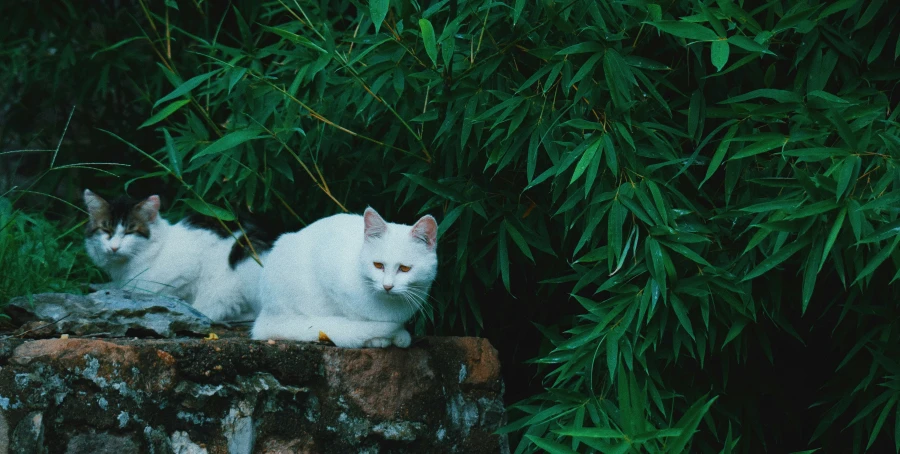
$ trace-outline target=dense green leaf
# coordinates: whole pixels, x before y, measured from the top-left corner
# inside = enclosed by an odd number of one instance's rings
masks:
[[[708,411],[717,398],[713,397],[704,403],[705,398],[697,401],[692,405],[675,426],[682,429],[683,433],[674,440],[669,443],[667,452],[678,454],[684,450],[692,435],[699,425],[700,421]]]
[[[598,137],[594,139],[593,138],[591,143],[587,148],[579,160],[575,168],[575,170],[569,182],[570,185],[575,182],[587,169],[589,164],[594,158],[595,154],[602,153],[602,148],[603,142],[601,137]]]
[[[216,71],[212,71],[193,77],[182,84],[176,87],[173,91],[159,99],[153,106],[155,108],[168,101],[187,94],[192,90],[207,81],[219,72],[217,69]]]
[[[387,15],[388,9],[389,11],[390,0],[369,0],[369,9],[372,20],[375,27],[375,32],[378,33],[382,23]]]
[[[157,123],[163,120],[168,117],[174,113],[182,107],[190,102],[189,100],[181,100],[172,103],[167,106],[161,110],[139,126],[138,129],[140,129]]]
[[[712,63],[716,68],[717,71],[721,71],[727,63],[730,51],[729,45],[727,40],[718,40],[711,43],[711,57]]]
[[[650,24],[657,28],[662,32],[683,38],[701,41],[715,41],[720,38],[711,30],[698,24],[688,22],[664,20],[660,21],[650,22]]]
[[[169,159],[170,168],[177,177],[181,177],[182,158],[179,155],[174,143],[174,140],[167,129],[163,128],[167,154]]]
[[[750,280],[758,277],[769,271],[780,264],[805,247],[812,241],[808,239],[798,239],[798,240],[782,248],[762,261],[753,269],[746,274],[742,279],[742,281]]]
[[[421,29],[423,40],[426,52],[434,65],[437,66],[437,46],[434,28],[429,20],[424,18],[419,20],[419,25]]]
[[[199,158],[210,155],[214,155],[233,148],[248,141],[260,139],[265,137],[259,129],[247,129],[230,132],[192,156],[191,161],[195,161]]]
[[[230,211],[201,200],[189,199],[185,199],[184,202],[192,209],[198,213],[202,214],[202,215],[216,218],[222,221],[232,221],[237,218]]]

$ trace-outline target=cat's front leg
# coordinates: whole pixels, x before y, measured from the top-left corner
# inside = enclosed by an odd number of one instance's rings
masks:
[[[406,348],[410,346],[411,342],[411,336],[406,329],[400,328],[389,337],[377,337],[366,340],[363,344],[364,347],[373,348],[384,348],[393,344],[394,345],[401,348]]]
[[[370,348],[385,348],[391,345],[393,339],[387,338],[372,338],[365,341],[364,340],[363,347]]]
[[[392,345],[405,346],[409,346],[409,335],[400,324],[392,322],[371,321],[365,320],[353,320],[342,317],[318,317],[312,319],[314,328],[317,332],[321,331],[337,346],[347,348],[358,348],[362,347],[377,348],[383,348]]]

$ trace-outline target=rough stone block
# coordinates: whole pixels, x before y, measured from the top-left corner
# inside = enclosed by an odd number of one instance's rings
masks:
[[[178,453],[402,453],[508,453],[506,437],[492,434],[506,421],[497,353],[486,340],[474,338],[425,338],[408,349],[344,349],[312,343],[251,341],[241,336],[216,340],[186,339],[47,339],[34,341],[10,338],[0,341],[0,453]]]

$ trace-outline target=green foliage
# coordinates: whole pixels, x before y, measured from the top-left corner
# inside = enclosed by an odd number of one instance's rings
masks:
[[[81,223],[63,231],[58,225],[48,221],[41,215],[31,214],[13,209],[11,201],[4,197],[0,197],[0,277],[0,301],[3,305],[13,297],[41,292],[64,292],[81,293],[92,278],[96,281],[100,273],[92,266],[82,246]]]
[[[365,2],[236,2],[234,8],[212,8],[209,2],[142,6],[146,20],[139,41],[149,46],[169,87],[149,89],[143,130],[156,133],[158,150],[133,154],[157,163],[156,173],[177,183],[184,206],[228,219],[238,210],[284,214],[293,228],[329,213],[372,205],[397,220],[428,212],[439,216],[441,270],[430,316],[434,332],[487,331],[483,315],[498,310],[480,296],[502,287],[517,299],[507,309],[532,314],[547,343],[537,363],[546,390],[514,406],[508,431],[521,440],[515,452],[760,452],[771,442],[762,385],[741,378],[762,363],[784,363],[784,338],[833,344],[827,384],[804,404],[819,427],[804,436],[810,446],[859,451],[889,446],[900,452],[900,361],[896,279],[900,276],[898,130],[895,88],[900,41],[893,23],[900,11],[898,2],[850,0],[523,1],[464,1],[409,2],[372,0]],[[206,26],[186,31],[193,10],[202,11]],[[104,44],[111,57],[131,41]]]

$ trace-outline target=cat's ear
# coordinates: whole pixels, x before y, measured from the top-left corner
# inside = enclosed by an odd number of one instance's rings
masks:
[[[411,236],[424,242],[429,250],[430,251],[435,249],[437,240],[437,232],[438,230],[436,220],[430,215],[426,215],[419,219],[413,227],[410,233]]]
[[[107,216],[109,212],[109,206],[108,202],[88,189],[85,189],[83,197],[84,197],[84,201],[90,217],[94,219]]]
[[[380,238],[387,230],[387,224],[384,220],[375,210],[368,206],[364,213],[364,233],[367,240],[371,238]]]
[[[142,216],[146,219],[147,222],[153,222],[157,219],[160,208],[160,198],[156,195],[152,195],[145,200],[139,203],[137,207]]]

